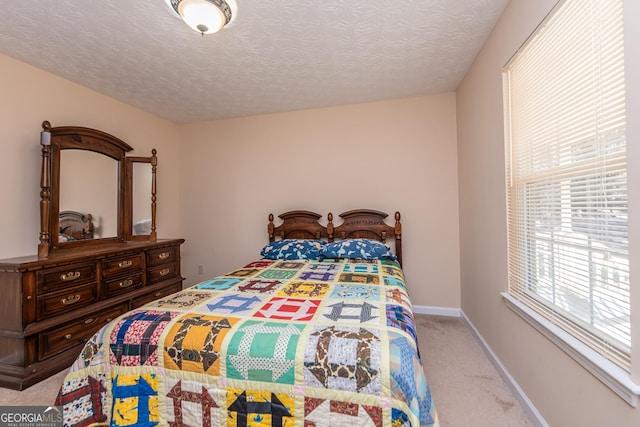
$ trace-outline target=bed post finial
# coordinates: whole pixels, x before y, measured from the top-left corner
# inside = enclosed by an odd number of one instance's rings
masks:
[[[401,266],[402,266],[402,247],[401,243],[402,231],[402,227],[400,221],[401,217],[400,213],[396,210],[395,215],[396,224],[395,222],[394,232],[396,240],[396,255]]]
[[[275,240],[274,231],[274,225],[273,223],[274,217],[272,213],[270,213],[268,217],[269,221],[268,226],[268,232],[269,242],[273,242]]]
[[[334,238],[334,226],[332,220],[333,222],[333,215],[330,211],[327,216],[328,220],[327,229],[328,238],[328,242],[333,242]]]
[[[400,239],[401,237],[402,231],[402,227],[400,222],[401,216],[399,212],[397,210],[395,213],[395,221],[396,219],[395,227],[395,231],[396,239]]]

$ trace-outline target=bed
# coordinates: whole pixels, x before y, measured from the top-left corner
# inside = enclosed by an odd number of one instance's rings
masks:
[[[66,376],[55,403],[63,406],[65,425],[103,425],[304,426],[438,426],[438,420],[417,348],[415,325],[401,267],[401,236],[400,213],[396,213],[394,227],[385,224],[386,213],[370,210],[358,210],[341,213],[342,224],[334,226],[331,213],[326,226],[321,224],[321,215],[307,211],[291,211],[278,216],[283,222],[277,226],[270,214],[268,226],[269,243],[261,250],[261,258],[219,277],[213,278],[127,313],[112,321],[89,340]],[[384,243],[387,238],[395,238],[395,252]]]

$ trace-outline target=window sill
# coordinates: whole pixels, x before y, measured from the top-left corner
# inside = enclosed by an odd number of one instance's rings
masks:
[[[605,358],[530,308],[511,295],[505,292],[501,294],[507,306],[581,365],[633,407],[637,407],[640,394],[640,387],[631,380],[630,374]]]

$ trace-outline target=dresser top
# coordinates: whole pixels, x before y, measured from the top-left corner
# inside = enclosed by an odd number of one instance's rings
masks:
[[[96,246],[78,247],[66,250],[59,250],[52,252],[46,257],[40,258],[36,255],[31,255],[0,260],[0,272],[5,271],[15,271],[19,270],[24,271],[34,270],[55,265],[60,265],[89,259],[94,260],[115,255],[182,244],[185,239],[159,239],[155,242],[143,241],[133,241],[119,242]]]

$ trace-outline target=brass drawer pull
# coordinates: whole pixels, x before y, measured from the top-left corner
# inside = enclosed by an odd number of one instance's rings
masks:
[[[170,253],[168,252],[163,252],[158,255],[158,259],[162,260],[167,259],[170,255]]]
[[[81,272],[80,271],[76,271],[74,272],[68,272],[61,275],[60,278],[63,281],[72,281],[77,279],[80,278],[81,274]]]
[[[121,268],[125,268],[129,267],[134,263],[130,260],[126,260],[118,263],[118,266]]]
[[[123,281],[122,280],[119,284],[120,289],[121,288],[125,288],[130,286],[133,285],[134,281],[132,279],[128,279]]]
[[[70,305],[78,302],[79,300],[80,302],[81,296],[78,294],[76,294],[62,299],[61,302],[64,305]]]
[[[97,319],[93,318],[89,318],[84,321],[85,326],[86,325],[88,325],[92,323]]]
[[[159,273],[160,276],[164,276],[170,273],[171,270],[168,268],[167,268],[160,270]]]
[[[70,340],[72,337],[72,335],[70,334],[66,334],[65,337],[65,339]]]
[[[164,294],[160,291],[156,292],[154,295],[155,297],[159,297],[163,295]]]

